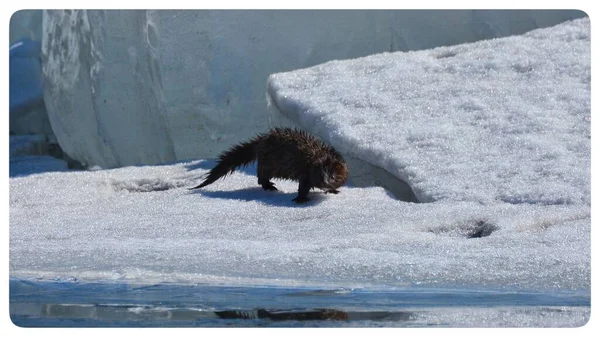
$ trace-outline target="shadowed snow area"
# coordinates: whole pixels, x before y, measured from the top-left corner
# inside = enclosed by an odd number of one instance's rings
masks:
[[[399,202],[381,187],[358,188],[349,183],[336,196],[313,190],[310,203],[294,204],[298,183],[274,179],[278,192],[263,191],[257,183],[254,166],[237,172],[202,189],[190,190],[215,163],[202,160],[167,165],[134,167],[82,172],[48,172],[10,178],[10,276],[17,278],[49,280],[111,280],[145,283],[183,282],[208,284],[386,288],[418,286],[590,292],[590,20],[580,19],[524,35],[415,52],[386,53],[348,61],[335,61],[311,68],[271,76],[268,85],[269,96],[283,115],[337,147],[343,153],[384,169],[411,186],[421,203]]]

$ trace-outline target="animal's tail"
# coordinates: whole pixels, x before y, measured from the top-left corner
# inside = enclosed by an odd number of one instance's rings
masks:
[[[250,163],[256,159],[256,146],[261,137],[257,137],[247,142],[244,142],[234,146],[220,155],[217,165],[213,168],[210,171],[206,176],[205,180],[199,185],[189,189],[195,189],[204,187],[231,173],[237,168],[242,167]]]

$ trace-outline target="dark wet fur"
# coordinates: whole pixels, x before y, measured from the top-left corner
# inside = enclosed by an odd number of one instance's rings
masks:
[[[256,160],[257,168],[258,184],[266,190],[278,190],[270,180],[274,178],[294,180],[299,182],[298,195],[293,201],[299,203],[308,201],[307,195],[310,189],[317,188],[323,189],[328,193],[338,193],[337,189],[345,183],[348,173],[345,161],[338,151],[304,131],[287,128],[275,128],[266,133],[260,134],[248,141],[234,146],[220,155],[217,165],[209,172],[204,181],[193,189],[204,187],[233,172],[238,168],[243,167]]]

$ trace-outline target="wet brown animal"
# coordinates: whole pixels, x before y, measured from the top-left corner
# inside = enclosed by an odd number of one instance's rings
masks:
[[[273,191],[278,190],[270,180],[276,178],[299,181],[298,196],[292,200],[298,203],[308,202],[308,191],[314,188],[322,189],[327,193],[339,193],[337,189],[345,183],[348,173],[345,161],[338,151],[304,131],[287,128],[274,128],[247,141],[234,146],[220,155],[217,165],[208,173],[204,181],[193,189],[204,187],[231,173],[236,169],[247,165],[253,161],[257,161],[257,169],[258,183],[264,190]]]

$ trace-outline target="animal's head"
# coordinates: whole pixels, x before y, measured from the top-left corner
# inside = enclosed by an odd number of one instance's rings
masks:
[[[325,190],[329,190],[336,189],[344,185],[346,181],[348,176],[348,172],[346,164],[343,160],[336,160],[329,158],[327,158],[318,169],[316,173],[317,177],[313,180],[316,182],[315,187]]]

